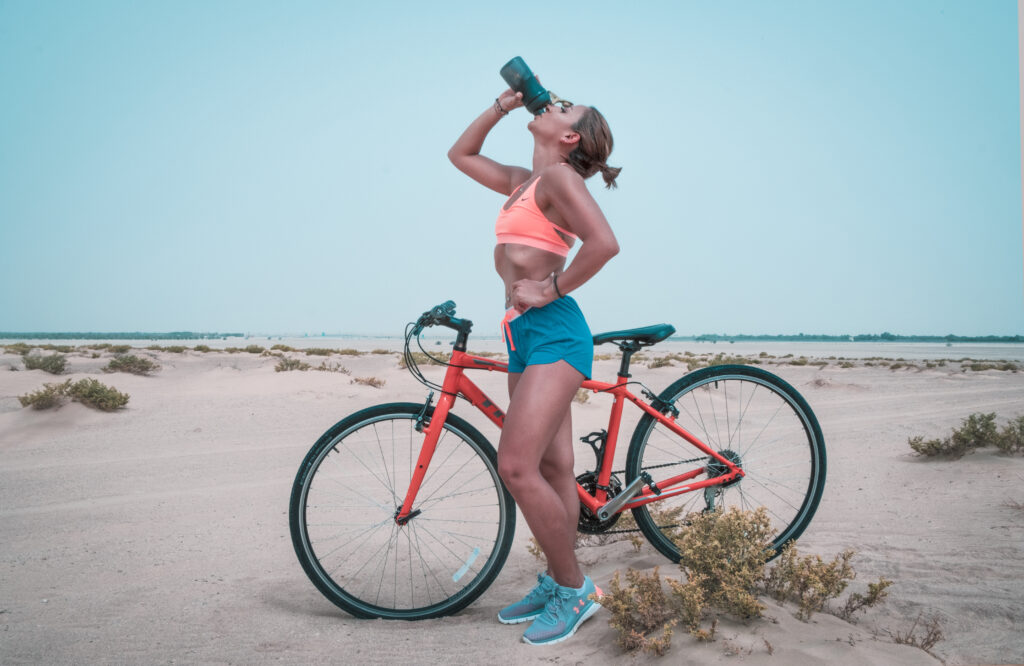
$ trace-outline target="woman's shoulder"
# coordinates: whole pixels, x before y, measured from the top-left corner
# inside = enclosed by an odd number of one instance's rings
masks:
[[[586,189],[585,181],[568,163],[558,163],[546,167],[540,172],[538,190],[542,190],[544,196],[555,196]]]
[[[539,175],[539,179],[543,181],[552,189],[559,189],[584,185],[584,180],[568,163],[557,163],[544,168]]]

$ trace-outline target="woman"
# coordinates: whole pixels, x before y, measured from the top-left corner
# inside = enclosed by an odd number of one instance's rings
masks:
[[[508,89],[466,129],[447,154],[456,167],[481,184],[510,197],[498,214],[495,268],[504,282],[506,315],[502,323],[509,352],[509,402],[498,450],[498,470],[546,556],[547,572],[538,575],[538,584],[520,601],[499,611],[499,620],[507,625],[534,620],[522,637],[529,644],[548,644],[564,640],[601,607],[590,597],[598,592],[592,581],[582,573],[573,551],[579,511],[573,464],[571,402],[584,379],[590,377],[593,354],[592,336],[581,311],[569,294],[587,282],[620,249],[608,223],[583,181],[599,171],[609,189],[620,171],[605,164],[614,143],[606,121],[596,109],[583,106],[550,106],[527,124],[534,141],[532,169],[502,165],[480,154],[486,135],[510,111],[522,106],[522,95]],[[566,258],[576,239],[583,244],[568,267]]]

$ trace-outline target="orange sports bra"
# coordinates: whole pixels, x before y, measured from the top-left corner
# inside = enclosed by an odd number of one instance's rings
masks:
[[[499,213],[496,224],[497,243],[513,243],[541,249],[564,257],[568,255],[570,246],[556,230],[560,231],[571,238],[576,239],[576,235],[548,220],[535,202],[535,190],[540,178],[538,177],[507,209],[503,207]]]

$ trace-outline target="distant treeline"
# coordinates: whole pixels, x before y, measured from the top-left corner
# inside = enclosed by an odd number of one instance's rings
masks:
[[[963,336],[951,335],[941,336],[919,335],[897,335],[885,332],[881,334],[837,335],[810,334],[782,335],[732,335],[706,334],[683,339],[692,339],[698,341],[722,342],[753,341],[804,342],[901,342],[916,343],[920,342],[937,343],[1024,343],[1024,336]]]
[[[0,332],[0,339],[46,339],[65,340],[69,339],[100,340],[116,339],[175,340],[210,339],[219,339],[229,337],[244,337],[243,333],[199,333],[185,331],[179,332],[154,333],[150,332],[118,332],[110,333],[88,332],[32,332],[24,333]]]

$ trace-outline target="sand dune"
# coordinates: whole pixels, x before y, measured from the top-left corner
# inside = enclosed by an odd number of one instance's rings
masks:
[[[571,641],[540,649],[519,642],[522,627],[498,625],[493,614],[528,587],[538,565],[526,548],[529,533],[520,520],[514,550],[497,582],[476,603],[455,617],[414,623],[356,620],[334,607],[310,584],[295,558],[288,531],[287,504],[294,473],[308,448],[335,421],[360,408],[386,401],[422,400],[426,392],[387,354],[330,357],[351,372],[274,372],[275,359],[252,354],[148,352],[164,367],[152,377],[100,372],[110,355],[70,354],[68,378],[94,377],[132,395],[126,410],[105,414],[74,403],[47,412],[21,408],[16,397],[57,379],[40,371],[24,371],[16,354],[0,357],[0,663],[429,663],[572,663],[927,664],[937,660],[919,649],[893,644],[886,632],[906,631],[919,614],[939,618],[946,637],[933,652],[947,663],[1024,663],[1024,460],[980,450],[959,461],[922,461],[905,444],[909,435],[944,436],[970,412],[996,412],[1003,418],[1024,414],[1024,373],[962,371],[957,364],[894,370],[857,361],[851,368],[779,365],[768,367],[801,390],[818,415],[829,449],[829,477],[822,506],[801,542],[801,551],[830,557],[847,546],[857,549],[855,591],[881,576],[896,581],[885,604],[850,623],[819,613],[808,624],[793,618],[794,609],[769,603],[770,621],[722,624],[717,642],[703,645],[680,633],[665,658],[621,655],[606,616],[599,613]],[[637,553],[627,542],[581,548],[580,557],[598,584],[606,584],[615,570],[672,566],[647,545]],[[597,398],[575,408],[577,435],[604,427],[606,403]],[[648,369],[637,363],[634,376],[658,391],[685,371],[679,367]],[[504,398],[504,377],[483,372],[479,383],[495,398]],[[459,411],[496,443],[496,430],[461,407]],[[351,383],[353,376],[385,379],[383,389]],[[598,361],[595,376],[611,378],[618,363]],[[579,466],[591,462],[586,447],[579,445]]]

